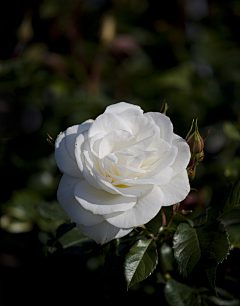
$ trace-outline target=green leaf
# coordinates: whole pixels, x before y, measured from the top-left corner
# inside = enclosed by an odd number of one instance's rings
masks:
[[[223,215],[219,218],[222,223],[223,223],[226,228],[230,225],[235,224],[240,224],[240,209],[233,209],[235,210],[230,210],[230,211]]]
[[[230,179],[234,180],[240,177],[240,157],[234,157],[234,158],[227,162],[227,163],[224,170],[224,175]]]
[[[236,209],[240,209],[240,178],[239,180],[235,182],[235,183],[229,190],[226,196],[225,202],[224,203],[223,214],[227,213],[228,211]]]
[[[226,300],[218,297],[213,296],[209,296],[203,295],[203,299],[210,301],[211,305],[228,306],[238,306],[240,305],[240,301],[237,299]]]
[[[159,272],[157,272],[156,275],[156,283],[166,284],[166,280],[163,275]]]
[[[18,219],[24,221],[37,219],[39,214],[38,213],[35,208],[35,204],[42,200],[42,198],[40,194],[35,191],[31,189],[26,188],[21,190],[14,191],[13,195],[10,201],[6,203],[1,204],[1,211],[6,214]]]
[[[229,249],[230,247],[227,233],[222,223],[218,221],[214,221],[214,222],[206,226],[202,227],[200,227],[196,229],[197,233],[202,254],[202,257],[205,262],[209,262],[211,260],[216,261],[216,263],[220,263],[225,259],[226,259],[229,253]]]
[[[235,140],[240,141],[240,132],[237,127],[233,124],[229,122],[227,123],[225,123],[223,129],[224,127],[224,131],[229,138]]]
[[[212,207],[209,206],[205,208],[198,216],[193,219],[194,224],[195,226],[199,226],[204,224],[209,223],[211,217]]]
[[[64,249],[83,242],[83,241],[87,241],[91,239],[87,237],[82,235],[77,228],[78,227],[72,227],[73,225],[68,228],[70,230],[66,232],[66,233],[61,236],[60,237],[58,241],[59,241]],[[66,226],[65,229],[66,231]],[[59,236],[59,231],[58,234]]]
[[[187,223],[181,223],[178,227],[174,237],[173,243],[174,255],[178,264],[179,269],[184,277],[188,276],[196,265],[199,262],[205,270],[209,283],[214,292],[216,293],[215,286],[215,272],[217,265],[225,259],[229,253],[229,243],[228,236],[224,227],[219,221],[215,221],[207,226],[196,228],[191,228]]]
[[[181,274],[185,277],[189,275],[193,269],[200,259],[201,257],[201,251],[199,243],[197,234],[195,229],[191,227],[186,223],[180,223],[174,236],[173,243],[174,255],[178,264],[179,269]]]
[[[189,218],[188,218],[182,214],[176,214],[174,217],[174,221],[182,222],[186,221],[184,222],[188,222],[191,227],[194,227],[194,223],[193,220],[192,220]]]
[[[227,227],[227,231],[229,235],[230,245],[231,245],[231,249],[236,248],[240,248],[240,225],[239,223],[237,224],[232,224],[228,226]]]
[[[215,288],[216,274],[216,266],[218,265],[214,266],[213,266],[209,268],[206,268],[206,271],[207,277],[209,281],[211,287],[214,293],[217,295],[216,286]]]
[[[161,252],[162,264],[163,264],[166,271],[172,271],[173,269],[173,264],[172,266],[173,260],[172,248],[166,243],[164,243],[161,248],[160,251]]]
[[[167,282],[165,286],[164,291],[165,297],[170,306],[200,306],[201,304],[200,296],[198,296],[196,292],[190,287],[184,284],[178,282],[172,278],[170,278]]]
[[[36,208],[39,212],[42,217],[48,219],[55,221],[63,220],[70,221],[69,217],[67,215],[61,207],[59,203],[57,202],[50,203],[46,202],[43,202],[36,204]]]
[[[234,296],[226,290],[222,288],[218,287],[216,287],[216,290],[219,296],[229,299],[234,299]]]
[[[155,240],[149,239],[147,240],[140,240],[135,243],[126,256],[124,264],[124,271],[125,277],[127,284],[127,288],[128,288],[138,283],[148,277],[153,271],[156,268],[158,257]]]
[[[72,222],[73,223],[65,223],[61,225],[57,228],[56,235],[55,239],[52,241],[50,243],[52,247],[57,243],[55,242],[58,242],[60,238],[64,236],[64,235],[70,231],[75,227],[76,227],[76,223]]]
[[[158,232],[159,240],[162,244],[165,240],[166,241],[173,237],[174,234],[176,230],[173,228],[168,228],[164,226],[161,226]]]
[[[187,62],[182,63],[176,67],[172,68],[161,74],[157,81],[158,81],[159,86],[163,87],[164,88],[170,88],[182,90],[187,92],[187,91],[191,90],[191,84],[192,68],[191,63]]]

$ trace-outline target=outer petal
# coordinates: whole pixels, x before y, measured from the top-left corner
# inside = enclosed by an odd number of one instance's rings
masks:
[[[80,125],[76,125],[68,128],[65,132],[61,133],[57,138],[55,142],[55,157],[57,164],[61,171],[75,177],[82,178],[82,174],[77,165],[75,155],[75,141],[77,136],[87,130],[88,130],[91,125],[93,121],[94,120],[89,120]]]
[[[132,208],[136,204],[137,198],[129,197],[125,197],[121,195],[114,195],[102,190],[97,189],[93,187],[86,181],[80,181],[76,186],[74,190],[74,195],[76,199],[82,206],[84,208],[96,214],[109,214],[115,212],[124,211]]]
[[[139,110],[143,115],[143,112],[141,108],[139,106],[130,104],[125,102],[120,102],[115,104],[114,104],[107,107],[105,111],[105,113],[111,113],[118,114],[127,110],[136,110],[138,114]]]
[[[176,146],[178,149],[178,153],[174,162],[171,167],[173,170],[173,176],[181,172],[185,169],[186,169],[191,157],[190,149],[189,146],[185,140],[179,136],[175,134],[174,133],[172,145]]]
[[[124,229],[120,229],[116,236],[115,235],[114,239],[123,237],[124,236],[131,232],[133,229],[134,228],[128,228],[130,229],[122,228]]]
[[[102,216],[111,224],[117,227],[123,228],[127,228],[139,226],[148,222],[158,213],[162,205],[162,201],[164,196],[162,191],[158,186],[154,185],[145,194],[138,198],[136,205],[131,209],[122,213],[115,213]]]
[[[74,160],[75,160],[75,141],[77,136],[90,128],[90,127],[94,121],[93,120],[89,120],[79,125],[75,125],[71,127],[68,128],[65,132],[66,135],[65,140],[65,145],[68,153],[70,157]]]
[[[163,207],[164,206],[169,206],[177,203],[185,199],[187,196],[190,190],[188,175],[186,170],[184,170],[176,175],[168,184],[163,186],[159,186],[164,194],[164,198],[162,202]]]
[[[100,189],[93,176],[93,175],[87,167],[85,159],[83,152],[83,148],[86,140],[87,138],[87,132],[81,134],[76,138],[75,151],[76,161],[80,170],[81,170],[83,176],[93,187],[98,188]],[[90,154],[87,152],[86,152],[86,153]]]
[[[61,171],[70,175],[74,177],[81,178],[83,178],[82,174],[77,165],[76,161],[71,158],[66,148],[65,141],[66,135],[66,131],[64,132],[58,136],[55,142],[55,157],[57,164]]]
[[[92,226],[101,223],[104,219],[103,217],[99,215],[95,215],[89,211],[85,210],[74,197],[73,191],[74,192],[75,187],[81,180],[70,176],[66,174],[64,174],[60,182],[59,187],[57,193],[58,200],[62,208],[64,209],[71,220],[77,223],[83,224],[86,226]]]
[[[143,115],[147,117],[149,116],[154,120],[156,125],[160,128],[160,138],[164,139],[166,141],[171,144],[172,143],[173,135],[173,126],[169,118],[169,117],[157,112],[149,112]]]
[[[78,224],[77,223],[77,227],[82,234],[87,236],[93,239],[96,243],[100,244],[104,244],[110,241],[115,238],[119,238],[128,234],[133,228],[125,229],[121,229],[114,226],[105,221],[103,221],[103,222],[94,226],[88,227]]]

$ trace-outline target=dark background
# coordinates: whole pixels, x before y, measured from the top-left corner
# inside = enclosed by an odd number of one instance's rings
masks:
[[[57,188],[61,175],[55,164],[54,149],[46,140],[48,133],[54,138],[69,126],[81,123],[102,113],[108,105],[122,101],[139,105],[146,111],[159,111],[165,100],[169,106],[168,114],[173,122],[175,133],[185,138],[193,119],[197,118],[201,134],[205,136],[209,128],[211,132],[206,142],[204,162],[198,166],[196,177],[191,186],[199,190],[192,195],[186,204],[196,214],[211,202],[218,206],[230,183],[236,180],[240,173],[240,34],[239,30],[240,2],[236,1],[187,0],[183,1],[109,0],[65,0],[23,1],[6,1],[0,11],[0,131],[1,207],[0,300],[1,306],[13,305],[17,302],[28,304],[61,303],[66,297],[68,302],[84,303],[85,296],[90,301],[140,301],[144,298],[163,298],[162,287],[153,287],[151,279],[127,292],[123,276],[112,276],[103,269],[102,257],[96,253],[89,256],[62,255],[45,257],[45,245],[49,234],[55,231],[59,223],[53,220],[44,220],[35,209],[35,204],[42,201],[55,203]],[[227,274],[239,275],[239,249],[235,249],[219,270],[219,285]],[[238,298],[237,288],[232,288],[233,293]]]

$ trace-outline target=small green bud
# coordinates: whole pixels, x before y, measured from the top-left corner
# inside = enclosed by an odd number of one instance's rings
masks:
[[[202,151],[204,147],[204,141],[200,134],[199,133],[197,124],[197,120],[196,119],[195,126],[195,132],[192,133],[186,140],[189,145],[192,155],[195,154],[202,152]],[[192,130],[192,127],[191,128]]]
[[[190,179],[194,179],[196,172],[196,166],[203,160],[204,156],[204,142],[207,138],[210,132],[211,131],[208,131],[207,136],[203,139],[198,130],[197,122],[197,118],[196,120],[195,125],[195,131],[191,134],[190,134],[192,130],[194,122],[194,119],[193,121],[190,129],[186,137],[186,140],[190,148],[191,156],[191,157],[187,170],[188,170],[188,174]]]

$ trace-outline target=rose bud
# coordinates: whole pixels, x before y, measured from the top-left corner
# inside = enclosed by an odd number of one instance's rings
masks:
[[[196,119],[195,126],[195,131],[189,136],[191,132],[193,125],[194,121],[193,119],[192,125],[186,137],[186,140],[190,148],[191,155],[191,159],[188,166],[188,174],[190,179],[194,179],[196,172],[196,166],[203,160],[204,156],[204,150],[203,152],[204,146],[204,142],[207,138],[210,132],[209,130],[204,140],[202,137],[199,133],[197,124],[197,120]]]
[[[191,154],[195,154],[199,153],[203,150],[204,146],[204,142],[203,139],[199,133],[197,124],[197,120],[196,119],[195,128],[195,132],[194,132],[189,136],[186,139],[187,143],[188,143],[190,148]],[[192,129],[192,125],[189,133],[189,135]]]

